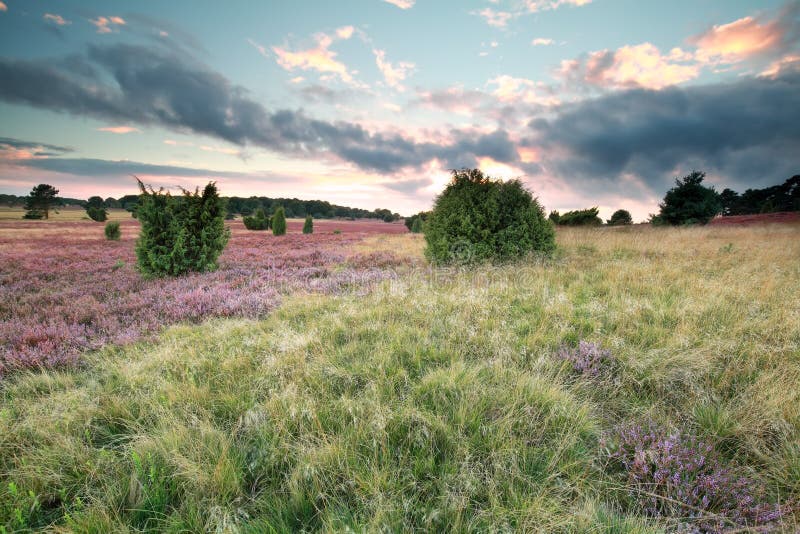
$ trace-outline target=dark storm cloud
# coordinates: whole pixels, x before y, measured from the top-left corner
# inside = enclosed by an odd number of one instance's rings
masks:
[[[535,119],[529,125],[535,133],[532,142],[543,147],[542,154],[559,154],[545,159],[545,167],[566,179],[595,185],[599,190],[628,173],[639,176],[649,186],[658,192],[671,180],[673,172],[687,172],[696,167],[724,177],[736,188],[779,183],[800,170],[800,73],[794,72],[775,78],[747,78],[731,83],[668,89],[659,91],[629,90],[582,102],[563,109],[553,120]]]
[[[395,182],[383,184],[386,188],[403,193],[404,194],[411,195],[415,194],[418,190],[429,186],[433,183],[431,179],[424,178],[422,179],[418,179],[395,181]]]
[[[287,110],[271,111],[250,98],[244,89],[230,83],[226,78],[189,58],[142,46],[116,45],[112,46],[90,46],[85,61],[74,58],[38,60],[0,59],[0,100],[84,116],[156,126],[208,135],[241,145],[249,144],[296,156],[334,154],[367,170],[390,173],[409,166],[416,166],[438,157],[451,167],[471,166],[477,157],[488,156],[505,163],[516,161],[516,154],[506,132],[500,131],[476,139],[456,131],[454,142],[448,144],[420,143],[399,134],[370,133],[356,123],[314,120],[300,111]],[[67,59],[81,67],[78,73],[64,66]]]

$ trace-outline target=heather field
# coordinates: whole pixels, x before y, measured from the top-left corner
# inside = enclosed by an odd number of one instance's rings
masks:
[[[423,239],[398,224],[316,221],[313,236],[299,234],[299,222],[291,221],[287,237],[244,231],[237,221],[217,273],[143,282],[134,271],[133,243],[138,223],[126,220],[121,242],[104,242],[101,227],[87,222],[3,223],[0,229],[4,377],[0,386],[0,531],[107,532],[513,532],[798,532],[800,516],[800,226],[787,224],[680,228],[558,228],[555,255],[496,265],[432,268],[422,258]]]
[[[188,321],[196,322],[212,317],[263,317],[280,303],[282,294],[301,292],[335,293],[354,286],[366,286],[396,273],[390,269],[407,261],[387,253],[378,256],[360,253],[352,247],[370,234],[407,232],[403,225],[363,221],[318,221],[316,235],[301,235],[302,222],[289,221],[289,234],[278,239],[266,232],[247,232],[239,222],[231,222],[232,236],[218,271],[172,279],[144,280],[135,270],[134,244],[140,224],[130,219],[122,224],[122,241],[105,241],[102,224],[60,221],[0,223],[0,374],[15,368],[79,363],[80,353],[109,344],[125,344],[147,337],[167,325]]]

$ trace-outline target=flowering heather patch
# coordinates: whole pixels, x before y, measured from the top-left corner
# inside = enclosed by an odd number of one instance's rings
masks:
[[[631,494],[649,516],[678,518],[683,524],[681,529],[691,532],[723,532],[736,527],[753,527],[760,531],[769,531],[792,510],[790,505],[770,504],[764,500],[764,486],[757,480],[737,473],[734,468],[723,465],[710,444],[705,443],[693,436],[678,432],[669,432],[652,424],[646,425],[633,425],[619,428],[615,436],[603,444],[609,447],[611,461],[624,472]]]
[[[319,221],[317,234],[301,235],[302,223],[290,221],[288,234],[280,237],[247,231],[238,220],[231,223],[232,237],[219,262],[220,268],[215,272],[160,279],[144,280],[136,270],[133,246],[139,227],[137,221],[124,221],[122,225],[122,241],[105,241],[102,227],[83,222],[13,222],[0,225],[0,375],[13,368],[58,365],[76,362],[81,352],[108,344],[126,344],[146,337],[165,325],[186,321],[199,321],[209,317],[262,317],[277,306],[282,294],[299,291],[334,293],[348,289],[362,287],[394,275],[391,267],[403,262],[383,259],[380,266],[369,267],[357,254],[347,254],[348,248],[368,235],[385,229],[391,233],[397,228],[407,231],[402,224],[349,221]],[[343,230],[341,234],[333,234],[333,227]]]
[[[613,358],[610,351],[601,348],[598,344],[581,340],[576,348],[564,347],[560,348],[558,352],[558,357],[571,363],[576,371],[586,376],[598,376],[604,365],[607,365]]]

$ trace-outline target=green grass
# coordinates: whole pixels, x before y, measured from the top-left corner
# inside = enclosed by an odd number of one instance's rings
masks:
[[[606,467],[599,437],[620,422],[652,418],[664,424],[695,430],[766,483],[773,498],[800,497],[800,265],[800,234],[796,226],[751,229],[571,230],[559,232],[559,252],[553,260],[459,270],[419,271],[382,286],[370,295],[331,297],[297,296],[263,322],[228,320],[168,329],[157,342],[90,353],[81,369],[19,373],[7,379],[0,394],[0,522],[8,532],[45,529],[82,532],[139,531],[201,532],[376,531],[513,531],[639,533],[669,531],[676,525],[641,517]],[[584,379],[554,355],[559,346],[581,339],[594,341],[611,350],[617,361],[613,375]]]

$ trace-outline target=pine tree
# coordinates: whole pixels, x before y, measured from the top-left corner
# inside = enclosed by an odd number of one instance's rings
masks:
[[[277,236],[285,235],[287,228],[285,216],[285,211],[283,207],[278,207],[275,213],[272,218],[272,230],[274,235]]]
[[[26,199],[25,206],[26,213],[23,218],[30,219],[48,219],[50,210],[56,202],[59,191],[52,186],[47,184],[39,184],[32,189],[29,195]]]
[[[311,215],[307,215],[305,221],[302,232],[304,233],[302,234],[312,234],[313,232],[313,219]]]

